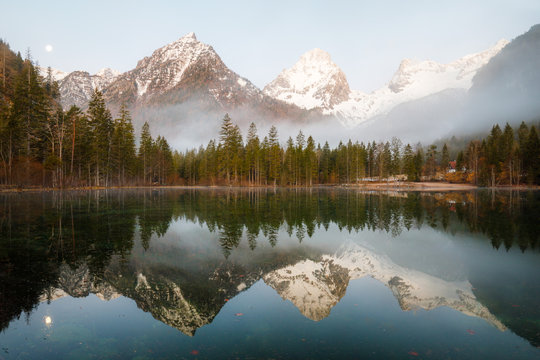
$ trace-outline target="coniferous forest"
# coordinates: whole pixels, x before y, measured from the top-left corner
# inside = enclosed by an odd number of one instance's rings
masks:
[[[54,187],[152,185],[312,186],[322,184],[352,184],[369,181],[446,181],[486,186],[540,184],[540,141],[536,126],[523,123],[517,128],[494,126],[487,136],[456,147],[455,141],[426,147],[419,144],[404,144],[396,137],[392,141],[360,143],[349,140],[332,149],[327,143],[317,144],[312,137],[299,132],[294,139],[290,136],[282,146],[276,127],[272,127],[267,135],[260,139],[255,123],[250,124],[245,141],[239,128],[227,114],[223,118],[219,139],[212,140],[205,146],[183,152],[173,151],[164,137],[152,138],[149,125],[145,123],[142,128],[138,148],[130,112],[123,105],[116,116],[112,116],[100,91],[95,90],[86,111],[74,106],[68,109],[62,109],[58,86],[49,70],[46,76],[41,76],[29,52],[24,57],[11,51],[7,43],[0,41],[0,185],[23,187],[33,186]]]

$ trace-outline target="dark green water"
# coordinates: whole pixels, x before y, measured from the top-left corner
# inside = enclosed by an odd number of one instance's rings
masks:
[[[362,193],[355,190],[196,190],[166,189],[52,193],[0,194],[0,359],[40,359],[261,358],[286,359],[290,358],[457,359],[539,359],[540,351],[540,192],[483,191],[440,193]]]

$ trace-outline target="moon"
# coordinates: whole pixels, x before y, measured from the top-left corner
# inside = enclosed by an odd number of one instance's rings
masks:
[[[45,47],[46,52],[52,52],[53,50],[53,46],[49,44],[48,43]]]

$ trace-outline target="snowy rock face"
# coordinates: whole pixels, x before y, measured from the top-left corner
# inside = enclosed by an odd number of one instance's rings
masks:
[[[314,49],[303,55],[300,59],[292,68],[284,70],[278,77],[264,88],[264,93],[272,97],[298,106],[306,109],[319,108],[327,110],[332,109],[335,105],[347,100],[350,94],[350,90],[345,75],[337,65],[333,63],[329,54],[321,49]]]
[[[72,105],[85,108],[93,93],[94,89],[102,90],[112,82],[119,76],[120,72],[106,68],[93,75],[89,74],[88,72],[78,71],[71,72],[60,80],[59,83],[61,102],[64,108],[67,109]]]
[[[275,100],[266,96],[248,80],[239,76],[226,66],[211,46],[198,41],[194,33],[189,33],[178,40],[154,51],[152,55],[141,59],[133,70],[123,73],[108,69],[103,69],[94,75],[81,71],[58,75],[62,105],[67,108],[73,104],[83,108],[87,105],[95,88],[102,91],[107,102],[114,105],[125,103],[130,106],[180,103],[195,98],[202,98],[204,102],[220,107],[227,108],[247,104],[275,103]]]
[[[273,97],[306,109],[319,108],[324,114],[337,116],[344,125],[352,127],[373,117],[386,113],[399,104],[418,99],[449,89],[463,89],[468,90],[472,85],[472,79],[478,70],[482,67],[509,42],[501,39],[494,47],[482,52],[465,56],[449,64],[440,64],[433,61],[416,61],[408,59],[402,61],[398,69],[388,84],[380,89],[368,94],[358,91],[350,90],[343,72],[331,61],[329,55],[320,50],[314,50],[307,53],[290,69],[285,70],[273,81],[265,87],[264,92]]]
[[[104,91],[105,97],[110,103],[147,104],[180,103],[195,97],[201,97],[212,100],[225,107],[230,104],[237,105],[261,99],[264,95],[250,82],[228,69],[211,46],[198,41],[194,33],[189,33],[178,40],[154,51],[152,55],[139,61],[136,68],[121,75]]]

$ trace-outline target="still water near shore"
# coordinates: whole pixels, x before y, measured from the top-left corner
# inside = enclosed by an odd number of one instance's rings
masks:
[[[540,191],[401,192],[363,192],[356,189],[236,189],[140,189],[8,194],[0,194],[0,359],[31,358],[349,358],[505,358],[531,359],[540,357]]]

